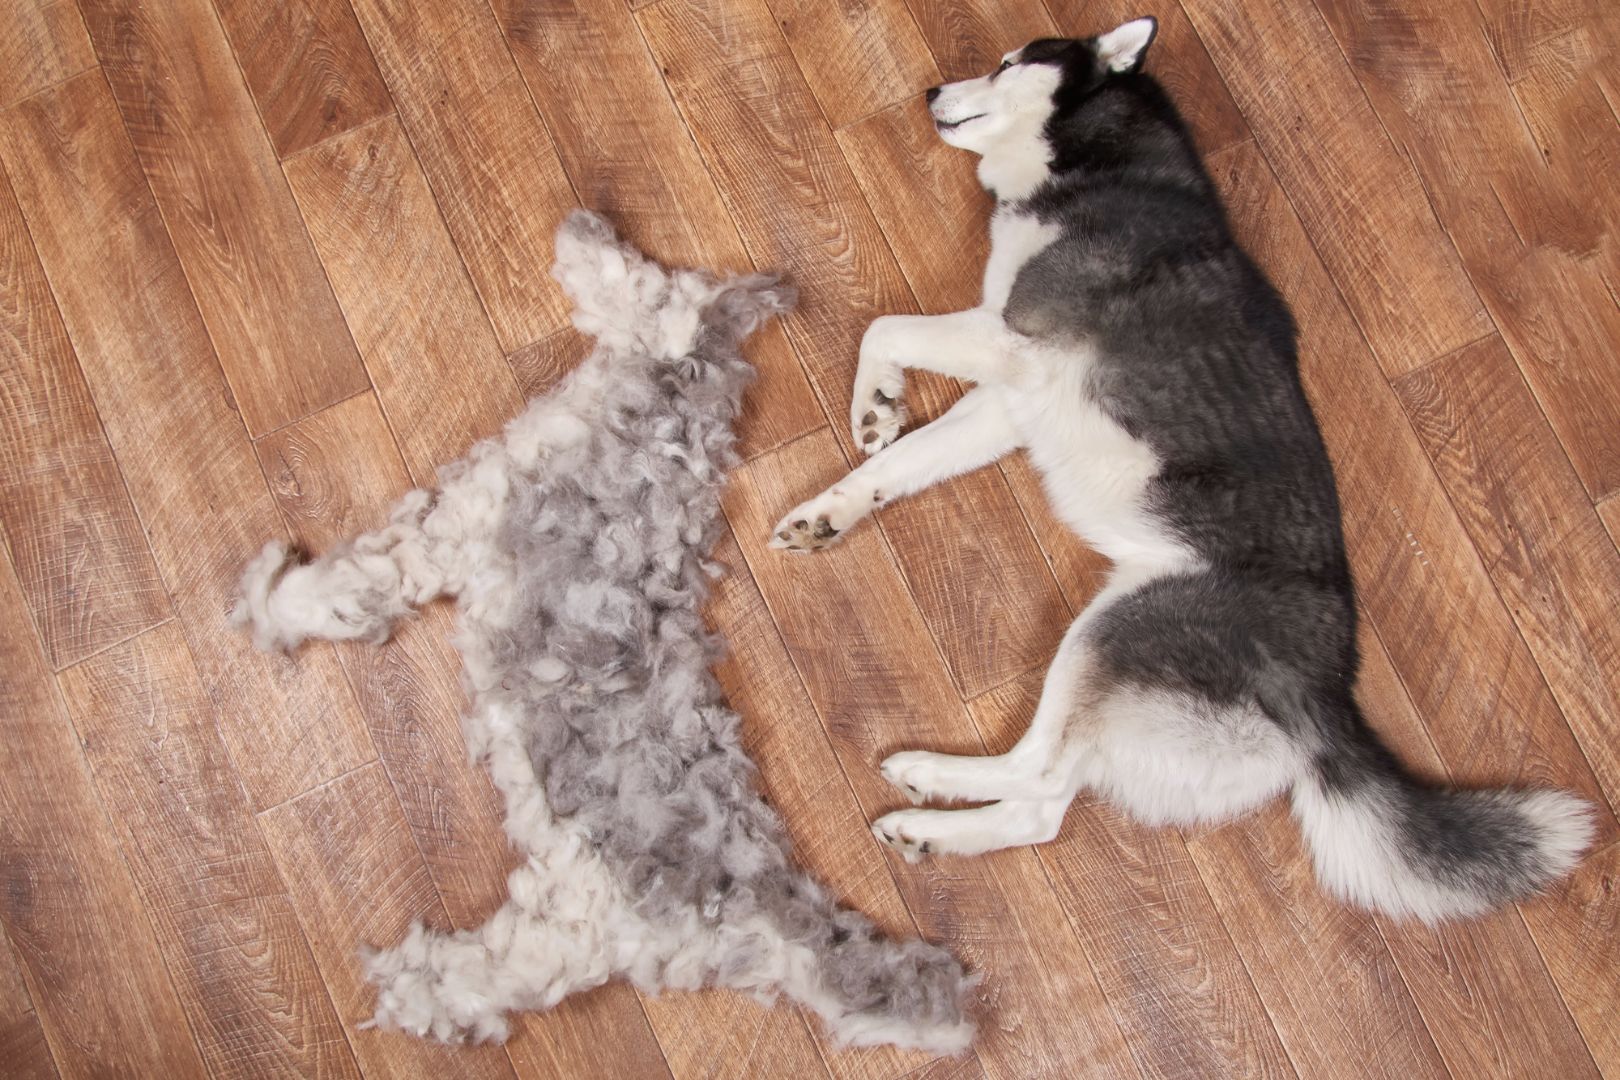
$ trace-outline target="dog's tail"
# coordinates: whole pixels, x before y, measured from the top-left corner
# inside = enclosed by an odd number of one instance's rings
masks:
[[[1458,790],[1433,787],[1413,777],[1378,739],[1353,702],[1335,708],[1324,720],[1325,747],[1293,789],[1293,806],[1313,856],[1317,876],[1327,889],[1354,903],[1399,917],[1414,916],[1427,922],[1475,915],[1533,895],[1569,871],[1589,845],[1594,831],[1591,805],[1573,794],[1552,790]]]

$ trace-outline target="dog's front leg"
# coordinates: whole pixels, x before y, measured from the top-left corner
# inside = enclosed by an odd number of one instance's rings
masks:
[[[868,459],[827,491],[789,512],[774,530],[770,546],[793,551],[811,551],[830,545],[845,531],[880,505],[992,462],[1018,447],[1020,439],[1004,408],[999,387],[978,387],[968,393],[941,417]]]
[[[876,318],[863,336],[850,412],[851,430],[858,445],[870,455],[895,442],[904,419],[903,396],[905,369],[918,368],[979,383],[995,382],[1004,374],[1009,332],[998,314],[981,309],[934,316],[893,315]]]

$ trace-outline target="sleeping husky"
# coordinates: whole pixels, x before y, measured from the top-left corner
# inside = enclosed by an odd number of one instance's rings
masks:
[[[771,543],[794,552],[825,548],[877,507],[1025,447],[1060,518],[1115,564],[1106,586],[1063,637],[1029,731],[1009,753],[981,758],[904,751],[883,762],[883,775],[912,798],[985,802],[975,809],[906,809],[878,819],[875,835],[910,858],[929,853],[970,854],[1053,839],[1075,794],[1090,789],[1150,825],[1188,824],[1230,818],[1288,790],[1323,884],[1339,896],[1372,909],[1429,920],[1472,915],[1532,894],[1571,868],[1592,836],[1590,808],[1574,795],[1548,790],[1440,790],[1416,780],[1376,738],[1352,696],[1357,671],[1356,608],[1331,464],[1298,376],[1295,327],[1285,302],[1233,238],[1217,194],[1178,115],[1157,82],[1140,70],[1157,22],[1141,18],[1091,40],[1038,40],[1008,55],[991,74],[928,91],[929,110],[944,142],[979,155],[978,178],[996,200],[981,306],[958,314],[879,317],[863,336],[850,416],[855,439],[871,457],[832,488],[788,513]],[[978,384],[941,418],[900,439],[904,369],[926,369]]]

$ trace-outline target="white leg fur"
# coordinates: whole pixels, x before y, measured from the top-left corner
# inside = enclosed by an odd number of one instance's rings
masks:
[[[941,417],[867,460],[827,491],[791,510],[773,530],[772,547],[804,553],[834,544],[842,533],[880,506],[922,490],[938,482],[989,464],[1017,447],[1017,435],[1001,404],[999,390],[991,386],[973,389]]]
[[[1009,847],[1048,842],[1058,835],[1070,798],[1039,800],[1031,799],[1007,800],[976,808],[953,810],[901,810],[883,816],[873,823],[872,830],[879,840],[899,852],[909,861],[931,854],[973,855]]]
[[[875,454],[895,441],[905,417],[901,399],[906,368],[917,368],[981,383],[994,381],[1001,376],[1009,352],[1008,333],[998,314],[981,309],[935,316],[882,316],[872,322],[863,336],[850,408],[851,429],[856,442],[867,454]]]
[[[983,801],[1007,799],[1062,799],[1066,805],[1078,789],[1077,762],[1084,749],[1082,726],[1077,720],[1086,659],[1084,632],[1089,622],[1120,593],[1114,584],[1102,591],[1067,630],[1044,680],[1041,697],[1028,731],[1011,750],[1001,755],[967,756],[909,750],[891,755],[881,765],[882,775],[916,803],[929,798],[966,801]]]

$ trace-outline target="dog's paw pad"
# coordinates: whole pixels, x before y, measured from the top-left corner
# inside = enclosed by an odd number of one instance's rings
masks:
[[[830,546],[841,534],[841,530],[834,527],[826,515],[818,515],[813,518],[789,516],[792,520],[785,520],[777,526],[771,541],[772,548],[796,552],[810,552]]]
[[[874,454],[890,445],[898,438],[905,419],[904,406],[898,395],[891,395],[880,389],[875,389],[867,400],[857,400],[852,409],[852,434],[858,446],[867,454]]]
[[[934,846],[931,841],[912,836],[905,827],[905,812],[901,811],[880,817],[872,826],[872,832],[878,840],[899,853],[908,862],[913,863],[934,852]]]
[[[927,797],[927,793],[914,783],[911,766],[914,752],[904,752],[889,756],[880,766],[880,772],[886,781],[904,794],[914,805],[923,802]]]

